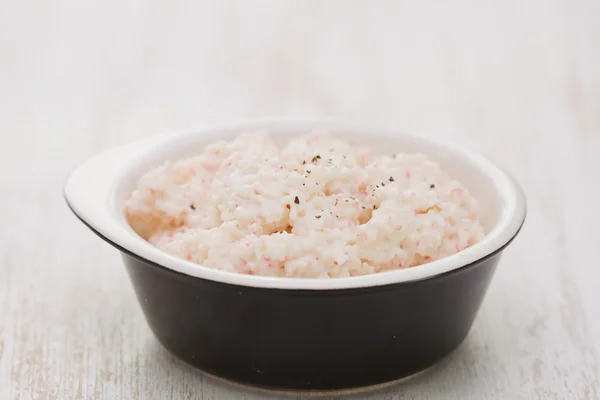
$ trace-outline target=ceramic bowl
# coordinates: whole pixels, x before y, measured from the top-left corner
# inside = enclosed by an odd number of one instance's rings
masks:
[[[72,174],[65,185],[65,197],[74,214],[100,237],[120,251],[137,297],[149,326],[160,343],[177,357],[209,374],[239,383],[272,389],[324,390],[362,387],[384,383],[412,375],[433,365],[457,348],[468,334],[502,254],[518,233],[525,219],[526,203],[521,189],[508,174],[481,156],[458,146],[408,135],[393,130],[327,122],[282,122],[272,121],[207,129],[202,131],[158,136],[110,150],[87,161]],[[202,266],[172,256],[148,244],[129,227],[123,214],[123,204],[143,173],[164,161],[182,158],[200,152],[205,145],[219,139],[231,139],[242,131],[266,130],[282,143],[294,135],[304,134],[316,129],[329,131],[339,137],[381,152],[426,152],[455,178],[463,183],[480,202],[484,211],[482,221],[488,233],[484,240],[457,254],[418,267],[357,277],[329,279],[276,278],[230,273]]]

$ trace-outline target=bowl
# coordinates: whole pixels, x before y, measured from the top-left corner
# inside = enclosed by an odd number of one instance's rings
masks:
[[[410,376],[431,367],[459,346],[470,330],[503,251],[517,235],[525,219],[526,203],[521,188],[508,174],[478,154],[455,145],[407,135],[394,130],[331,122],[289,122],[267,121],[158,136],[107,151],[85,162],[68,178],[64,190],[67,203],[77,217],[101,238],[119,250],[148,325],[160,343],[175,356],[209,374],[238,383],[264,388],[292,390],[335,390],[376,385]],[[134,232],[125,219],[122,206],[142,174],[168,159],[179,159],[199,153],[204,145],[220,139],[231,139],[241,131],[266,130],[281,144],[292,136],[315,130],[326,130],[343,139],[368,146],[379,152],[426,152],[452,175],[463,183],[479,201],[484,211],[481,220],[488,234],[482,241],[456,254],[427,264],[406,269],[350,278],[318,279],[277,278],[231,273],[198,265],[172,256],[152,246]]]

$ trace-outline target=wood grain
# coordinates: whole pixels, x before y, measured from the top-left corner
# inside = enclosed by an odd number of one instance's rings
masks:
[[[421,135],[448,139],[475,149],[505,166],[522,183],[529,201],[528,219],[521,235],[506,253],[466,343],[440,365],[408,383],[349,397],[366,399],[600,399],[600,237],[596,228],[600,223],[598,178],[600,167],[600,3],[596,1],[550,1],[454,2],[232,1],[106,1],[93,3],[68,0],[45,2],[33,0],[0,4],[0,182],[1,186],[0,231],[0,399],[241,399],[281,398],[215,381],[178,362],[158,345],[146,325],[116,251],[99,240],[71,215],[62,199],[61,186],[68,173],[82,161],[105,148],[164,131],[187,129],[263,116],[335,117],[394,126]],[[305,399],[301,392],[289,398]]]

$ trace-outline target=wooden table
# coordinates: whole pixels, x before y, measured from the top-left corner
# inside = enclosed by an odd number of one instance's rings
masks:
[[[214,381],[178,362],[159,346],[146,325],[117,252],[97,238],[71,215],[62,198],[62,183],[72,168],[102,149],[157,133],[267,116],[334,117],[392,126],[421,135],[449,139],[478,151],[505,166],[521,182],[528,197],[529,215],[521,235],[505,254],[472,331],[462,347],[438,367],[405,384],[353,397],[372,399],[600,399],[600,104],[600,3],[596,1],[411,2],[277,1],[232,2],[158,1],[39,1],[3,3],[0,7],[0,146],[0,399],[257,399],[266,396]]]

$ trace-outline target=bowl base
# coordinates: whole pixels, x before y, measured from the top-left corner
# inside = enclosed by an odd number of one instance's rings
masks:
[[[414,373],[397,379],[372,385],[337,389],[330,389],[326,390],[322,389],[307,390],[297,389],[283,389],[254,386],[238,382],[225,378],[220,377],[206,372],[200,371],[200,372],[211,379],[227,385],[239,388],[251,392],[267,394],[273,396],[277,395],[282,396],[297,396],[299,395],[311,397],[336,396],[345,396],[361,394],[386,389],[395,385],[399,385],[423,375],[440,364],[444,360],[439,360],[441,361]]]

